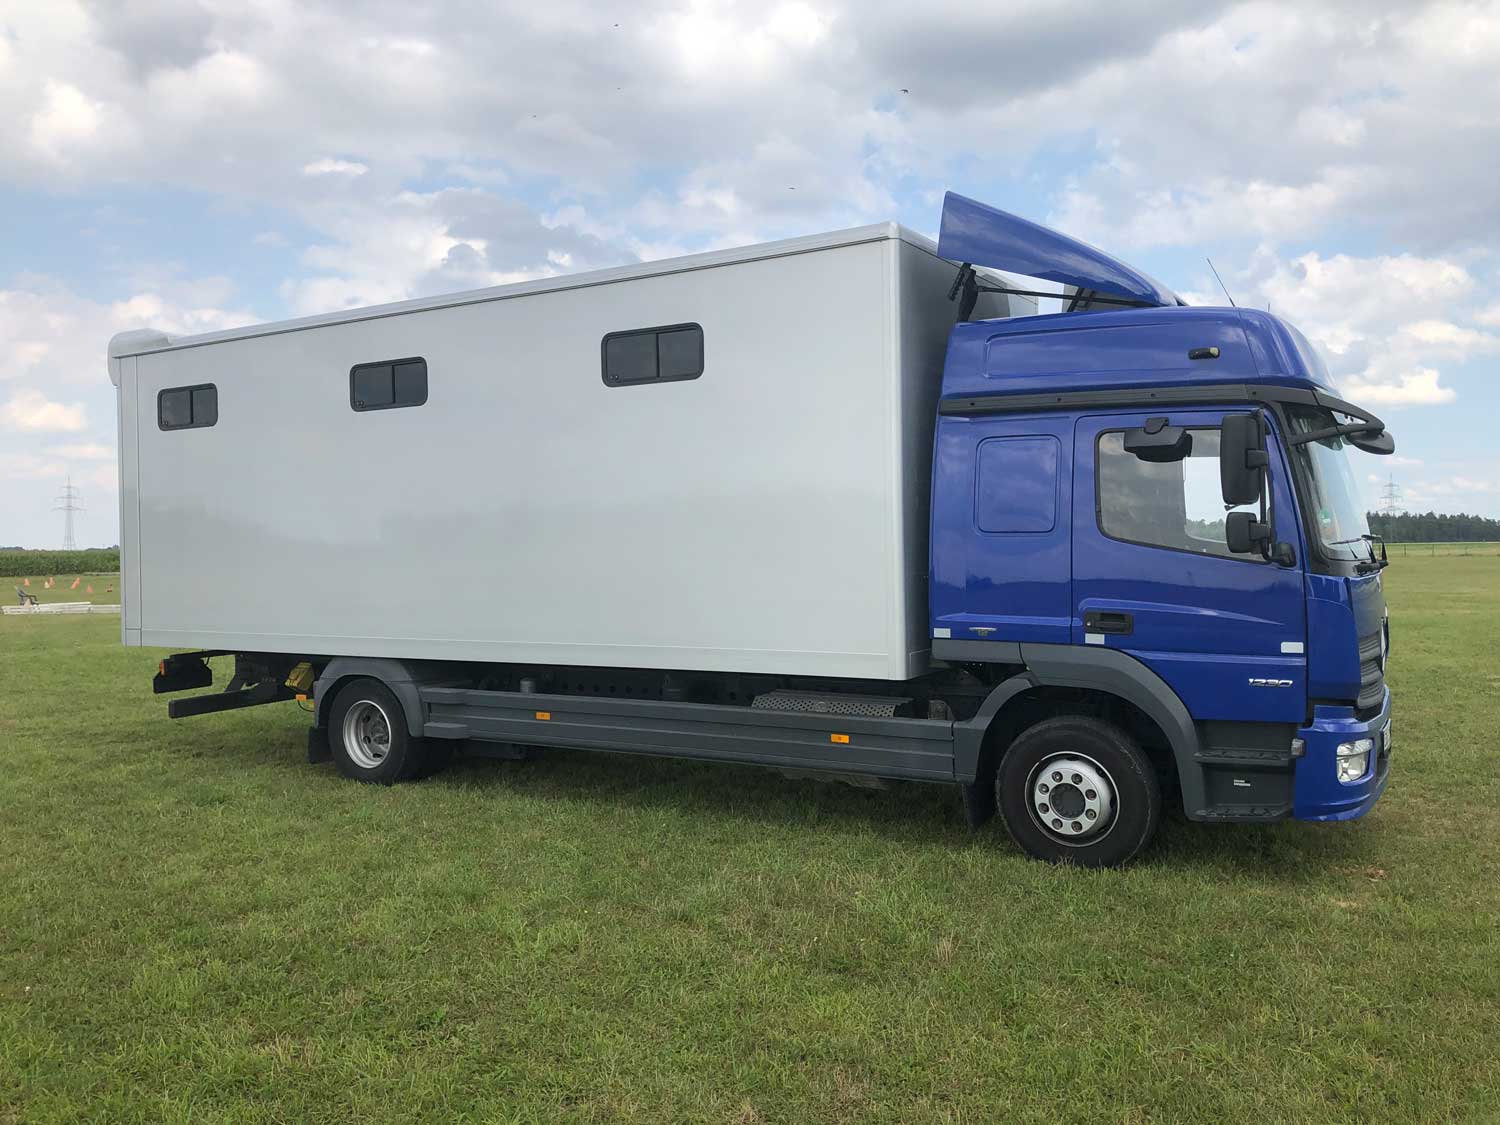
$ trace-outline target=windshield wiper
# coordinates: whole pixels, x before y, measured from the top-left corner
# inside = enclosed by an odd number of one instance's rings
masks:
[[[1363,542],[1368,546],[1370,553],[1370,560],[1358,562],[1359,567],[1371,566],[1375,570],[1380,570],[1389,565],[1383,538],[1370,532],[1358,536],[1325,544],[1331,547],[1350,545]],[[1373,545],[1378,541],[1381,545],[1381,554],[1377,556]],[[1360,573],[1370,573],[1371,571],[1361,570]]]
[[[1360,537],[1370,544],[1372,562],[1376,560],[1374,545],[1378,542],[1380,546],[1380,554],[1378,560],[1379,568],[1384,569],[1389,563],[1384,537],[1374,533],[1365,533]]]

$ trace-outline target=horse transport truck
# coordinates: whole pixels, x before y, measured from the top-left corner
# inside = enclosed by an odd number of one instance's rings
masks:
[[[107,366],[118,391],[124,644],[182,649],[159,663],[156,692],[211,687],[213,656],[234,658],[225,690],[173,699],[174,719],[297,698],[311,703],[309,754],[356,780],[388,784],[431,775],[455,752],[513,757],[521,747],[565,747],[767,765],[791,772],[957,784],[972,824],[999,812],[1017,845],[1036,858],[1097,866],[1126,863],[1150,842],[1167,801],[1198,822],[1338,821],[1366,814],[1387,786],[1391,748],[1383,558],[1368,532],[1350,459],[1395,448],[1380,419],[1335,395],[1318,354],[1285,319],[1252,309],[1191,306],[1136,269],[1074,239],[955,194],[946,196],[937,244],[894,223],[197,336],[133,330],[111,340]],[[1060,293],[1059,312],[1037,316],[1038,300]]]

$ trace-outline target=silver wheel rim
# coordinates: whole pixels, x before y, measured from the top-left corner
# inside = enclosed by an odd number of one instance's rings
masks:
[[[1117,821],[1118,791],[1109,772],[1094,759],[1078,753],[1057,753],[1049,756],[1033,768],[1027,780],[1028,810],[1034,823],[1052,840],[1068,846],[1083,846],[1096,843],[1110,832]]]
[[[391,747],[391,728],[388,717],[379,704],[368,700],[360,700],[350,707],[343,720],[342,733],[344,747],[351,760],[358,766],[365,769],[377,769],[389,755]]]

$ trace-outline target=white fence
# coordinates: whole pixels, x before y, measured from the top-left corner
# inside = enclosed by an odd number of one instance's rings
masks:
[[[118,614],[121,609],[120,605],[98,605],[86,602],[68,602],[18,606],[0,606],[0,614],[9,615],[62,614]]]

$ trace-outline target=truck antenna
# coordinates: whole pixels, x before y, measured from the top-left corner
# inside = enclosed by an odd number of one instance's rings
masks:
[[[1219,275],[1210,258],[1205,258],[1216,278],[1230,303],[1231,307],[1237,307],[1233,299]]]

